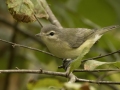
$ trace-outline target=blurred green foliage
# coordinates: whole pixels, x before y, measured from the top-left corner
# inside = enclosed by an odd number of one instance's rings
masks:
[[[35,82],[36,81],[30,81],[27,86],[28,90],[38,90],[36,89],[40,90],[38,89],[43,90],[50,90],[55,89],[53,90],[58,90],[62,87],[62,83],[60,83],[57,79],[47,78],[45,79],[41,79]]]
[[[120,0],[47,0],[48,3],[53,12],[64,28],[65,27],[75,27],[94,28],[98,28],[107,26],[115,24],[120,24]],[[10,45],[0,41],[0,69],[13,69],[17,67],[21,69],[37,69],[41,68],[46,70],[59,71],[64,71],[60,69],[57,69],[57,67],[62,64],[62,61],[54,57],[38,52],[19,47],[11,49],[13,47]],[[6,20],[14,25],[15,20],[13,18],[10,14],[7,8],[5,0],[0,0],[0,34],[0,38],[3,39],[11,41],[25,45],[37,48],[47,51],[46,47],[43,45],[37,42],[30,37],[29,37],[18,31],[16,31],[15,27],[10,27],[5,23],[1,20],[1,19]],[[37,78],[38,82],[41,79],[46,78],[46,84],[49,83],[49,78],[47,81],[47,77],[48,77],[52,79],[54,78],[61,83],[68,81],[64,78],[45,75],[27,74],[10,74],[8,80],[8,75],[6,74],[0,74],[0,90],[8,90],[4,88],[9,88],[9,90],[25,90],[27,86],[27,82],[32,79],[32,80],[36,80]],[[96,56],[101,55],[115,51],[120,49],[120,33],[119,29],[107,33],[93,46],[91,50],[85,57],[86,58],[90,58]],[[20,23],[19,22],[18,27],[24,31],[30,33],[34,36],[36,34],[40,31],[40,27],[37,21],[32,23]],[[79,72],[81,73],[75,73],[78,77],[82,78],[89,79],[97,80],[105,74],[100,72],[94,73],[85,73]],[[99,85],[91,84],[98,90],[119,90],[120,86],[114,85]],[[103,58],[98,60],[109,62],[119,61],[120,59],[120,54],[116,54],[108,57]],[[108,76],[106,76],[102,79],[108,80],[115,81],[120,81],[119,75],[120,75],[118,71],[117,73],[113,73]],[[47,25],[45,24],[49,22],[47,20],[41,19],[42,24]],[[56,84],[57,83],[53,81],[50,83],[54,82],[52,86]],[[120,67],[115,67],[116,69]],[[12,55],[11,53],[13,53],[13,57]],[[12,50],[15,49],[15,51]],[[118,89],[113,89],[116,88]]]

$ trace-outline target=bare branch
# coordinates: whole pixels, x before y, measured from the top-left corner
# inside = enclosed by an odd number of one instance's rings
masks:
[[[68,75],[69,81],[69,83],[72,83],[76,82],[76,77],[72,72]],[[67,74],[67,73],[66,72],[66,74]]]
[[[48,71],[40,69],[41,70],[30,70],[20,69],[22,70],[18,69],[20,70],[0,70],[1,75],[3,73],[27,73],[40,74],[52,75],[56,76],[60,76],[68,78],[70,77],[67,77],[66,73],[58,72]],[[86,82],[100,84],[112,84],[116,85],[120,84],[120,82],[108,81],[97,81],[93,80],[81,79],[76,77],[76,80],[74,81],[79,82]]]
[[[56,57],[56,56],[48,52],[44,51],[41,50],[36,48],[30,47],[23,45],[18,44],[11,42],[1,39],[0,40],[1,41],[7,43],[12,44],[13,47],[17,47],[15,46],[20,47],[21,47],[29,49],[36,51],[37,51],[47,54],[51,56]],[[58,57],[57,56],[57,58],[58,58]]]
[[[81,82],[79,81],[84,82],[86,82],[98,84],[114,84],[119,85],[120,83],[120,82],[107,81],[97,81],[91,80],[81,79],[77,78],[77,81]]]
[[[112,84],[119,85],[120,83],[120,82],[107,81],[100,81],[90,80],[84,79],[76,78],[76,81],[79,82],[86,82],[99,84]]]
[[[103,55],[94,57],[93,58],[89,58],[82,61],[83,62],[85,62],[89,60],[97,59],[101,58],[112,55],[118,53],[120,53],[120,50],[117,50],[117,51]]]
[[[35,19],[37,20],[40,26],[41,29],[43,26],[40,22],[38,18],[37,18],[35,14],[34,15]]]
[[[47,0],[44,0],[46,6],[45,8],[43,4],[43,6],[48,14],[49,16],[49,18],[48,18],[51,23],[59,27],[60,28],[62,28],[61,24],[59,22],[51,10],[49,6],[46,1]]]
[[[17,70],[0,70],[0,74],[3,73],[27,73],[40,74],[45,74],[50,75],[59,76],[66,77],[66,74],[61,72],[56,72],[48,71],[40,69],[38,70],[28,70],[24,69],[21,69]]]
[[[101,72],[114,71],[120,71],[120,69],[101,69],[89,70],[80,69],[76,69],[72,72]]]

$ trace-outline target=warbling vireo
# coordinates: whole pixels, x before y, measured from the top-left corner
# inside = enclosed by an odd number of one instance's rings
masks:
[[[63,58],[69,58],[73,59],[79,56],[83,46],[82,46],[86,40],[87,41],[90,37],[94,37],[92,41],[96,42],[104,33],[110,30],[111,30],[115,29],[119,27],[119,25],[116,25],[110,26],[100,29],[95,30],[95,29],[79,28],[67,28],[59,29],[57,26],[53,25],[50,25],[46,26],[42,28],[40,33],[35,36],[40,36],[40,37],[43,42],[47,47],[51,53],[58,57]],[[91,41],[91,40],[87,42],[87,45],[90,45]]]

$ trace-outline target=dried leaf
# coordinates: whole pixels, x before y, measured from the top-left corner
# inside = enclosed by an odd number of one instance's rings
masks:
[[[40,1],[36,0],[7,0],[7,5],[10,12],[13,17],[14,18],[18,21],[23,22],[27,22],[25,23],[31,22],[36,20],[34,16],[34,14],[39,18],[48,18],[48,16],[44,8],[45,6],[43,0],[38,0]],[[42,4],[43,2],[43,6]]]
[[[8,8],[13,17],[18,21],[25,22],[29,22],[34,21],[34,18],[32,14],[34,13],[34,7],[33,3],[29,0],[7,0],[7,2]]]
[[[87,61],[86,61],[84,65],[84,69],[88,70],[92,70],[101,66],[102,67],[109,67],[113,66],[118,67],[120,66],[120,62],[119,61],[115,62],[103,62],[95,60],[89,60]]]

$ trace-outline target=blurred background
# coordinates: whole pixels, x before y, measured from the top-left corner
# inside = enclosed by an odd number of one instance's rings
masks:
[[[120,0],[47,0],[48,3],[53,12],[64,28],[65,27],[70,27],[70,28],[74,27],[91,28],[99,28],[116,24],[120,24]],[[63,63],[62,62],[62,61],[57,58],[47,55],[43,53],[27,49],[20,47],[13,48],[12,45],[5,43],[0,41],[0,68],[1,70],[10,69],[14,69],[17,67],[20,69],[37,69],[37,70],[41,68],[46,70],[55,71],[59,71],[64,72],[64,70],[56,68]],[[37,48],[42,50],[47,51],[46,47],[42,44],[41,44],[40,40],[35,37],[35,33],[36,34],[40,32],[40,25],[36,22],[28,23],[24,23],[16,22],[10,14],[6,5],[6,1],[4,0],[0,0],[0,39],[2,39],[16,43],[17,43],[28,46]],[[51,86],[60,87],[63,83],[67,81],[67,79],[65,78],[53,76],[34,74],[12,73],[10,74],[0,74],[0,90],[39,90],[37,89],[32,89],[35,88],[46,87],[50,85]],[[106,54],[120,49],[120,29],[112,31],[111,31],[104,35],[94,46],[91,50],[85,57],[85,58],[89,58],[100,55]],[[110,73],[112,74],[97,72],[98,73],[78,72],[80,73],[75,73],[78,77],[87,79],[96,80],[105,80],[116,81],[120,81],[120,73],[118,72]],[[89,84],[92,85],[97,90],[119,90],[120,86],[116,85],[109,85],[103,84],[105,85]],[[98,60],[103,61],[111,62],[118,61],[120,60],[120,54],[115,54]],[[45,25],[50,22],[49,21],[41,19],[41,23]],[[120,67],[114,67],[117,69]]]

